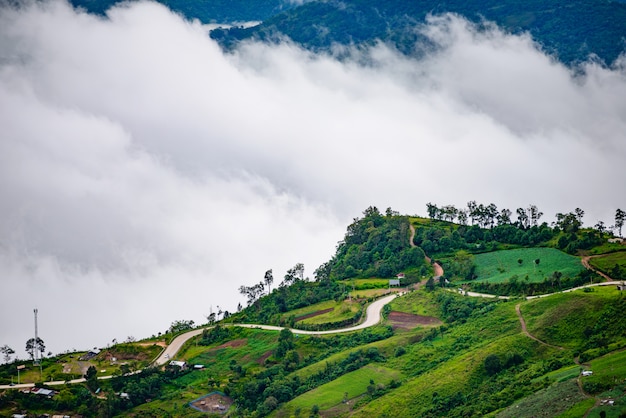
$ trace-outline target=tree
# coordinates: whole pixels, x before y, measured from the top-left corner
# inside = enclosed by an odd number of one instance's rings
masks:
[[[489,376],[495,375],[496,374],[502,370],[502,365],[499,357],[498,356],[494,354],[490,354],[485,358],[484,362],[484,366],[486,371]]]
[[[528,216],[526,212],[523,208],[518,208],[517,210],[516,208],[517,219],[517,223],[519,228],[527,229],[529,226],[529,220]]]
[[[303,280],[304,276],[304,265],[301,263],[297,263],[294,267],[288,270],[281,285],[281,287],[290,285],[295,282],[299,280]]]
[[[35,356],[35,351],[39,351],[42,355],[45,351],[45,345],[42,339],[38,337],[37,336],[37,340],[35,342],[35,338],[30,338],[26,343],[25,351],[29,354],[31,360],[34,360]]]
[[[471,220],[471,223],[473,226],[477,217],[477,211],[476,213],[477,207],[477,202],[475,201],[469,201],[467,204],[468,209],[468,213]]]
[[[438,217],[439,210],[437,206],[436,205],[429,202],[429,203],[426,204],[427,208],[427,212],[430,219],[434,219]]]
[[[94,391],[96,390],[98,386],[97,377],[97,371],[96,367],[92,365],[88,368],[84,377],[86,379],[86,383],[90,390]]]
[[[511,217],[512,213],[511,210],[504,208],[506,209],[502,209],[500,213],[497,217],[498,225],[507,225],[511,223]]]
[[[539,219],[543,216],[543,212],[540,212],[537,207],[538,206],[532,205],[530,205],[527,209],[527,213],[530,223],[531,226],[537,226],[538,224]]]
[[[616,211],[615,216],[615,227],[618,229],[620,237],[622,237],[622,228],[626,219],[626,212],[618,208]]]
[[[272,284],[274,280],[273,276],[272,269],[270,269],[266,271],[264,277],[264,282],[265,284],[268,288],[268,294],[272,293],[271,292],[271,284]]]
[[[193,328],[194,322],[193,320],[179,320],[172,322],[168,331],[170,333],[175,334],[184,331],[189,330]]]
[[[4,346],[0,347],[0,353],[2,353],[4,357],[4,361],[5,363],[9,363],[11,359],[11,357],[15,352],[12,348],[5,344]]]

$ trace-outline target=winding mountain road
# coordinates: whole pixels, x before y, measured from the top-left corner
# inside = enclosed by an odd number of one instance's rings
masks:
[[[373,302],[367,307],[366,312],[365,320],[360,324],[350,327],[332,330],[320,331],[314,331],[294,329],[290,329],[294,334],[305,335],[322,335],[343,333],[361,330],[378,324],[381,320],[381,314],[383,307],[394,299],[398,295],[394,293],[377,300]],[[166,363],[175,356],[182,346],[190,339],[200,334],[207,328],[193,330],[178,336],[172,342],[161,354],[154,362],[155,365],[162,365]],[[248,328],[258,329],[280,331],[286,327],[257,324],[232,324],[231,326],[236,326]]]

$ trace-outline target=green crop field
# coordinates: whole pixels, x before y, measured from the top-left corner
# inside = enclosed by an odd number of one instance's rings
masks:
[[[299,408],[305,411],[309,411],[314,405],[318,405],[321,410],[327,409],[341,403],[345,398],[352,399],[367,392],[367,388],[371,379],[376,384],[382,384],[387,385],[392,380],[398,380],[402,378],[402,374],[398,371],[394,370],[379,365],[369,364],[358,370],[348,373],[337,379],[308,392],[292,400],[285,406],[285,410],[294,410]]]
[[[549,277],[556,271],[562,272],[563,277],[574,277],[584,269],[579,258],[552,248],[525,248],[521,249],[506,250],[475,255],[477,281],[486,281],[496,283],[501,283],[515,276],[520,280],[524,280],[528,276],[528,282],[540,282]],[[539,264],[534,263],[538,258]]]
[[[357,290],[377,289],[389,287],[389,279],[371,278],[364,279],[357,279],[345,280],[341,281],[348,289]]]

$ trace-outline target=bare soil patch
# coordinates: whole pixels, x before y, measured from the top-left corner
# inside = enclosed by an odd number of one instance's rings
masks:
[[[438,318],[411,314],[402,312],[393,311],[389,313],[388,319],[394,329],[410,329],[414,328],[418,326],[437,326],[443,323]]]
[[[225,414],[233,403],[232,399],[225,395],[217,392],[214,392],[193,401],[190,404],[191,407],[202,412],[222,414]]]
[[[324,314],[333,311],[334,308],[330,308],[322,310],[321,310],[311,313],[305,315],[299,316],[295,318],[295,322],[301,321],[310,318]]]
[[[258,364],[263,365],[266,359],[270,357],[272,355],[272,351],[268,351],[264,353],[257,361]]]
[[[164,341],[153,341],[149,342],[146,342],[134,343],[139,346],[146,347],[152,346],[154,345],[159,346],[164,348],[167,347],[167,343]]]

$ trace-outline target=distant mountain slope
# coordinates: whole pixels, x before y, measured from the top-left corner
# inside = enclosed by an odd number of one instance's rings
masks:
[[[370,0],[329,0],[311,2],[284,12],[266,20],[260,25],[249,29],[215,30],[211,36],[230,48],[242,39],[254,38],[264,40],[275,40],[281,33],[307,48],[315,50],[326,50],[334,43],[345,44],[369,44],[379,39],[394,45],[405,54],[416,54],[415,43],[422,39],[415,29],[416,24],[423,23],[427,14],[457,13],[477,23],[484,19],[494,22],[511,33],[529,32],[548,52],[556,55],[559,60],[569,64],[586,60],[592,53],[610,65],[626,48],[626,3],[597,0],[529,0],[524,2],[487,0],[480,1],[452,0],[423,0],[417,1],[395,0],[378,1]]]
[[[284,0],[156,0],[161,3],[191,19],[195,18],[205,23],[225,23],[255,21],[262,21],[274,15],[294,7],[294,3]],[[108,8],[124,0],[69,0],[74,7],[81,7],[89,12],[102,15]]]

